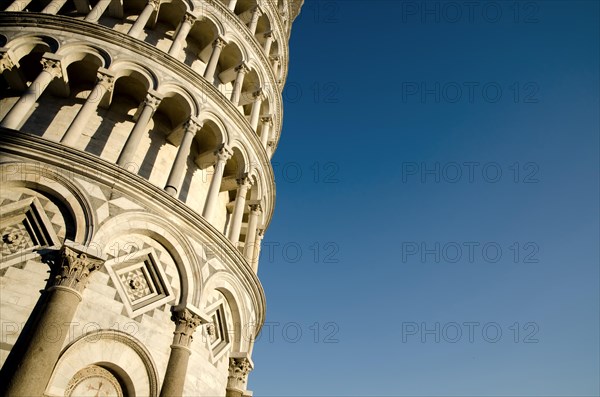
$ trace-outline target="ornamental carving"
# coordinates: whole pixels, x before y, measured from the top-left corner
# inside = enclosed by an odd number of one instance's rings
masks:
[[[247,379],[248,375],[252,369],[252,365],[250,361],[247,357],[230,357],[229,361],[229,365],[228,388],[240,390],[246,390]]]
[[[104,262],[102,259],[91,257],[81,251],[65,245],[61,252],[61,261],[60,272],[55,279],[55,285],[72,289],[80,293],[82,293],[86,286],[91,273],[100,269]]]
[[[178,310],[173,312],[171,319],[176,324],[176,328],[174,334],[173,344],[178,346],[189,347],[193,339],[192,336],[196,329],[202,322],[200,316],[192,312],[188,309],[184,309],[182,310]]]

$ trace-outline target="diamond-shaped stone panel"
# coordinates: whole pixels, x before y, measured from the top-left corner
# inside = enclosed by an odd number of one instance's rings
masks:
[[[158,308],[173,300],[175,296],[157,254],[154,249],[150,247],[121,256],[111,259],[104,264],[107,269],[124,305],[124,309],[129,317],[134,318]]]

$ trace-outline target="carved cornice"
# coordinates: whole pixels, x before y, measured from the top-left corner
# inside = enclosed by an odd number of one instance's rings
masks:
[[[177,217],[199,236],[201,240],[215,242],[222,250],[222,259],[225,266],[243,285],[247,286],[254,310],[256,314],[257,335],[265,320],[265,310],[266,304],[264,292],[261,283],[246,259],[224,234],[218,230],[198,213],[189,209],[184,203],[172,197],[162,189],[145,179],[99,157],[37,136],[8,129],[0,128],[0,134],[3,138],[0,144],[0,151],[22,157],[24,161],[39,162],[56,171],[62,169],[70,175],[77,174],[96,182],[110,185],[114,191],[130,197],[135,197],[139,204],[148,208],[159,208],[170,213],[173,218]]]

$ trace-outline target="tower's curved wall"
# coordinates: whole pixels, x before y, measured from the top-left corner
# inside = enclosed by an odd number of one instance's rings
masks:
[[[66,396],[104,386],[113,395],[131,396],[160,395],[246,395],[247,376],[253,367],[251,356],[253,341],[264,321],[265,299],[257,274],[260,241],[271,219],[275,202],[274,176],[270,161],[282,127],[282,91],[289,61],[288,46],[291,23],[299,12],[300,2],[288,0],[50,0],[16,0],[0,13],[0,167],[2,187],[0,197],[2,248],[0,262],[1,374],[4,394]]]

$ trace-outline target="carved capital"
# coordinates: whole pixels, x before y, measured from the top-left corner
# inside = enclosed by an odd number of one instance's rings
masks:
[[[188,347],[190,346],[193,339],[192,336],[196,329],[202,322],[202,320],[200,316],[192,312],[188,309],[181,310],[177,310],[172,312],[171,320],[175,322],[176,327],[174,333],[173,345]]]
[[[194,118],[190,118],[184,125],[184,129],[186,133],[188,133],[195,134],[198,130],[202,128],[202,124],[195,119]]]
[[[242,390],[246,390],[247,384],[248,374],[252,371],[253,367],[252,363],[248,357],[229,357],[229,373],[227,387],[229,389]]]
[[[246,64],[243,63],[241,64],[235,68],[235,71],[239,73],[244,74],[250,71]]]
[[[265,95],[262,89],[260,89],[252,93],[253,99],[255,101],[261,101],[265,99]]]
[[[220,37],[217,37],[213,42],[213,47],[223,49],[227,44],[227,43],[224,38]]]
[[[262,212],[262,208],[260,203],[252,203],[254,204],[249,204],[249,207],[251,214],[258,215],[260,215]]]
[[[158,107],[159,106],[162,99],[150,93],[148,93],[144,101],[144,106],[150,106],[155,112]]]
[[[273,117],[270,115],[266,116],[261,117],[261,122],[266,125],[271,126],[273,126]]]
[[[238,188],[242,189],[246,189],[246,190],[252,186],[252,180],[246,175],[244,175],[236,180],[237,184],[238,184]]]
[[[97,74],[97,84],[101,85],[104,89],[108,91],[112,90],[115,81],[114,76],[111,75],[104,72],[99,71]]]
[[[152,8],[156,11],[158,10],[161,2],[160,0],[148,0],[148,5],[152,6]]]
[[[263,15],[263,13],[259,6],[256,6],[253,12],[253,16],[254,18],[258,18]]]
[[[266,39],[270,39],[269,38],[273,39],[274,35],[273,36],[273,31],[270,31],[266,33],[262,36]]]
[[[184,15],[182,22],[185,23],[192,25],[193,25],[197,18],[196,16],[188,12],[187,11]]]
[[[64,287],[72,289],[81,294],[86,287],[90,274],[100,268],[104,262],[102,259],[89,256],[84,252],[72,247],[66,245],[62,247],[60,261],[61,262],[59,274],[55,277],[54,287]]]
[[[217,163],[223,163],[230,159],[232,157],[232,153],[228,148],[223,145],[221,148],[214,152],[217,158]]]
[[[7,52],[2,52],[4,53],[0,53],[0,73],[4,72],[6,70],[10,70],[16,66],[14,62],[12,60],[10,56]]]
[[[62,70],[61,65],[59,60],[52,59],[46,58],[42,58],[41,60],[43,71],[50,73],[53,77],[62,77]]]

